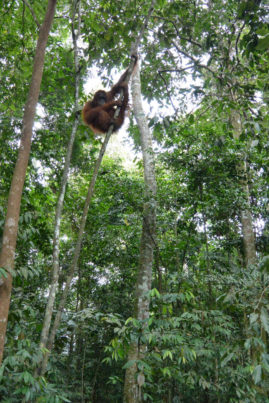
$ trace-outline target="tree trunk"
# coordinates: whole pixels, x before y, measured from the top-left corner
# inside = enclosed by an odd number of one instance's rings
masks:
[[[242,230],[244,249],[245,260],[246,266],[256,263],[256,253],[255,238],[254,233],[251,213],[250,209],[249,192],[249,188],[248,184],[247,175],[246,162],[244,161],[238,163],[237,168],[238,173],[240,176],[240,183],[244,196],[246,200],[245,207],[241,209],[241,220]],[[232,111],[231,116],[231,123],[233,127],[233,132],[234,138],[238,139],[242,132],[242,123],[240,114],[236,111]]]
[[[72,34],[74,49],[75,82],[75,94],[74,111],[75,119],[73,124],[66,155],[60,191],[57,203],[55,218],[55,223],[53,245],[53,269],[52,278],[45,315],[41,335],[40,344],[40,348],[47,347],[49,331],[51,323],[52,315],[58,286],[59,272],[59,255],[60,251],[59,242],[60,228],[63,205],[69,170],[74,141],[79,121],[79,116],[75,113],[78,111],[79,93],[80,74],[79,73],[79,62],[77,41],[80,35],[80,0],[76,4],[79,10],[74,9],[72,20]],[[75,18],[76,12],[78,12],[77,33],[75,33]]]
[[[64,288],[58,308],[50,333],[47,344],[47,348],[49,351],[45,353],[42,363],[41,374],[42,376],[46,371],[47,365],[50,353],[50,351],[53,347],[54,342],[57,330],[60,324],[63,310],[64,309],[70,286],[72,280],[77,266],[80,254],[84,231],[86,223],[89,208],[94,191],[94,189],[98,174],[101,163],[114,127],[115,126],[111,125],[106,135],[104,140],[94,167],[93,175],[91,181],[89,185],[87,196],[85,202],[80,225],[79,232],[74,253],[72,261],[70,265],[66,280],[65,288]],[[134,67],[134,59],[130,64],[129,68],[129,72],[126,78],[126,82],[128,82]],[[115,118],[119,111],[119,107],[115,113]]]
[[[32,130],[33,126],[35,113],[39,95],[43,71],[44,63],[45,51],[49,33],[53,19],[57,0],[49,0],[45,17],[38,38],[34,60],[32,77],[27,100],[25,106],[23,121],[22,134],[21,141],[8,199],[8,204],[6,217],[4,226],[2,247],[0,259],[0,266],[7,270],[8,276],[0,287],[0,365],[2,361],[9,308],[12,285],[12,272],[14,268],[14,262],[18,228],[18,224],[22,194],[31,147]]]
[[[154,162],[154,157],[152,147],[152,138],[142,106],[140,75],[139,69],[137,65],[133,78],[132,83],[133,107],[135,116],[140,132],[143,157],[145,189],[145,197],[143,217],[143,222],[140,251],[140,257],[136,290],[136,298],[135,315],[138,320],[147,320],[149,317],[149,292],[151,288],[153,259],[156,233],[156,186]],[[124,390],[124,401],[127,403],[133,403],[142,401],[142,393],[141,389],[143,381],[138,383],[135,377],[137,371],[136,364],[126,370]],[[130,344],[128,357],[128,361],[132,360],[136,360],[144,356],[145,346],[139,346],[139,342]],[[140,379],[143,379],[143,373]]]

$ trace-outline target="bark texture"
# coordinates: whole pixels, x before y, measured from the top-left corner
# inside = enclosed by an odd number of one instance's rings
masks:
[[[246,162],[245,160],[238,163],[237,167],[237,171],[240,177],[240,183],[245,199],[245,205],[241,211],[241,220],[242,230],[244,249],[245,260],[246,266],[256,263],[256,249],[254,232],[250,206],[249,188],[248,183]],[[233,132],[234,138],[238,139],[242,132],[242,123],[240,113],[236,111],[232,111],[231,116],[231,123],[233,128]]]
[[[154,156],[152,146],[152,137],[142,105],[140,74],[138,65],[133,76],[132,85],[133,106],[135,118],[140,131],[144,170],[145,192],[145,197],[143,217],[143,223],[140,250],[140,256],[136,292],[135,318],[146,321],[149,317],[149,292],[151,289],[153,263],[156,233],[156,185],[154,161]],[[124,401],[127,403],[136,403],[142,401],[142,386],[141,382],[137,382],[136,375],[137,371],[136,364],[127,369],[125,374],[124,395]],[[143,357],[145,350],[145,346],[140,346],[139,340],[137,343],[132,343],[129,348],[128,361],[132,360],[136,360]],[[140,372],[139,380],[143,379],[143,374]]]
[[[32,76],[27,100],[25,106],[23,121],[22,134],[21,141],[8,199],[8,204],[6,217],[4,227],[2,248],[0,258],[0,266],[6,269],[8,276],[0,287],[0,365],[2,361],[6,331],[12,285],[12,272],[14,268],[14,262],[18,228],[18,223],[20,211],[21,199],[31,147],[32,131],[36,107],[38,100],[43,72],[45,52],[47,42],[56,7],[56,0],[49,0],[45,17],[39,33],[34,60]]]

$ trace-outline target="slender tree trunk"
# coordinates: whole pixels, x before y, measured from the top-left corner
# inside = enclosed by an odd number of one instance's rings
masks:
[[[152,147],[152,138],[142,106],[140,75],[138,65],[137,67],[132,82],[133,107],[135,116],[140,132],[143,157],[145,189],[145,196],[141,242],[140,251],[140,257],[136,290],[136,298],[135,315],[138,320],[147,320],[149,317],[149,292],[151,288],[153,259],[156,234],[156,186],[154,162],[154,157]],[[124,401],[127,403],[134,403],[142,401],[143,374],[139,373],[138,382],[135,377],[137,371],[136,364],[126,370],[124,390]],[[139,342],[130,344],[128,357],[128,361],[135,360],[144,355],[145,350],[145,346],[139,346]]]
[[[85,202],[81,220],[78,237],[73,257],[66,280],[65,287],[63,291],[53,325],[51,329],[47,344],[47,348],[49,351],[45,353],[42,364],[41,375],[43,375],[46,371],[48,361],[51,349],[52,349],[57,331],[60,324],[62,313],[64,309],[70,286],[72,280],[77,266],[80,254],[83,236],[85,228],[87,217],[88,212],[91,200],[94,193],[94,189],[100,166],[110,138],[113,130],[113,126],[112,124],[106,135],[99,153],[99,155],[94,167],[93,175],[88,189],[88,193]],[[127,84],[129,80],[134,67],[134,60],[132,60],[129,67],[129,72],[126,78]],[[119,109],[117,109],[114,118],[116,118],[119,113]]]
[[[0,259],[0,266],[6,269],[8,276],[0,287],[0,365],[2,361],[9,308],[12,285],[12,272],[14,268],[14,262],[18,228],[18,224],[22,194],[31,147],[32,130],[33,126],[35,113],[39,95],[43,71],[45,52],[47,41],[54,15],[57,0],[49,0],[45,17],[39,33],[34,60],[32,77],[27,100],[25,106],[23,121],[22,134],[21,141],[16,164],[9,194],[7,211],[3,235],[3,241]]]
[[[84,395],[84,390],[85,386],[84,383],[85,369],[85,365],[86,349],[87,345],[86,341],[84,341],[83,346],[83,354],[82,363],[80,363],[81,373],[81,403],[83,403],[85,402]]]
[[[244,196],[246,200],[245,205],[241,211],[241,220],[243,239],[245,259],[246,266],[256,263],[256,252],[255,239],[252,220],[250,205],[249,196],[249,189],[247,177],[246,161],[237,164],[237,170],[240,177],[240,183]],[[242,132],[242,123],[240,113],[236,111],[232,111],[231,116],[231,123],[233,127],[233,132],[234,138],[238,139]]]
[[[55,299],[58,286],[59,272],[59,252],[60,254],[59,243],[60,228],[63,205],[69,170],[74,141],[79,121],[79,116],[75,113],[78,111],[79,93],[80,74],[79,73],[79,61],[77,41],[80,35],[80,0],[75,4],[78,10],[74,9],[72,19],[72,34],[74,49],[75,82],[75,92],[74,113],[75,119],[73,124],[66,155],[65,162],[60,191],[57,203],[55,218],[55,223],[53,245],[53,268],[52,279],[45,314],[41,335],[40,343],[40,347],[43,348],[47,346],[49,332]],[[75,32],[75,20],[76,12],[78,13],[77,28],[77,32]]]
[[[96,392],[95,388],[96,388],[98,372],[101,364],[101,354],[99,351],[99,356],[96,367],[94,374],[94,377],[92,383],[91,397],[90,400],[91,402],[95,402],[95,396]]]
[[[81,246],[89,208],[90,204],[94,191],[95,184],[98,174],[99,169],[101,165],[102,159],[112,132],[108,132],[103,143],[97,160],[94,168],[94,172],[89,186],[88,191],[87,197],[85,202],[81,220],[78,237],[76,245],[72,262],[69,268],[69,271],[66,280],[65,285],[58,308],[54,321],[53,325],[51,329],[47,344],[47,348],[49,351],[45,353],[42,364],[41,375],[43,375],[46,371],[48,361],[50,353],[52,349],[57,331],[60,324],[62,313],[64,309],[70,286],[72,280],[76,269],[80,254]]]

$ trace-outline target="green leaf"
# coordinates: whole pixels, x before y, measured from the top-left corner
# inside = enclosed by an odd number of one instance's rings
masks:
[[[259,316],[257,313],[253,313],[251,314],[250,315],[250,324],[252,324],[256,322]]]
[[[3,277],[7,278],[8,275],[6,270],[2,267],[0,269],[0,278]]]
[[[169,350],[165,350],[163,354],[163,359],[167,358],[168,356],[172,361],[173,356],[172,358],[172,352]]]
[[[2,379],[5,368],[5,366],[3,363],[0,368],[0,381]]]
[[[26,269],[23,265],[23,267],[21,267],[20,271],[23,277],[26,279],[28,278],[28,272],[27,267]]]
[[[265,353],[264,353],[260,356],[262,356],[262,366],[265,371],[267,371],[268,374],[269,372],[269,355]]]
[[[254,370],[252,376],[255,384],[258,384],[261,380],[262,369],[261,365],[257,365]]]
[[[269,273],[269,255],[267,255],[263,257],[260,263],[260,269],[263,271],[267,271],[265,272]]]
[[[259,39],[258,43],[256,47],[257,50],[265,50],[269,48],[269,34],[263,38]]]
[[[192,124],[194,123],[194,115],[192,114],[190,114],[188,120],[189,118],[189,123]]]
[[[244,346],[247,350],[250,349],[251,345],[252,339],[249,338],[245,341]]]
[[[31,390],[27,390],[25,397],[25,400],[28,401],[30,400],[31,394]]]
[[[258,34],[256,35],[265,36],[268,32],[268,30],[267,25],[264,25],[257,29],[256,33]]]
[[[267,310],[263,307],[261,310],[260,319],[263,327],[268,334],[269,334],[269,316]]]
[[[23,376],[24,382],[28,384],[29,382],[32,378],[31,374],[27,371],[26,370],[23,374]]]
[[[150,296],[153,297],[154,296],[158,298],[160,298],[160,294],[158,290],[155,288],[153,288],[150,292]]]
[[[172,377],[171,376],[171,372],[169,368],[166,367],[162,369],[161,370],[164,376]]]
[[[127,362],[123,367],[123,369],[126,369],[131,367],[136,364],[136,360],[131,360]]]
[[[228,362],[233,358],[234,354],[232,353],[230,353],[221,363],[221,367],[225,367]]]

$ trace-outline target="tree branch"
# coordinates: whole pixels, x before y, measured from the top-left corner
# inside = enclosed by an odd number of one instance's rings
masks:
[[[165,79],[162,75],[161,73],[166,71],[170,71],[168,70],[161,70],[163,71],[158,71],[158,73],[163,81],[164,81],[164,83],[166,87],[167,92],[172,106],[174,110],[176,115],[177,115],[177,109],[174,105],[172,99],[168,90],[168,85]],[[173,71],[172,69],[171,71]]]
[[[174,45],[178,52],[182,54],[186,57],[193,61],[194,64],[199,67],[207,70],[211,73],[216,77],[221,80],[222,80],[222,77],[220,76],[213,70],[209,67],[200,63],[199,60],[195,59],[195,58],[179,48],[177,44],[173,41],[172,42],[173,46]]]
[[[245,20],[244,22],[238,33],[236,40],[235,46],[236,54],[237,61],[237,65],[240,64],[238,49],[238,43],[242,32],[246,24]],[[235,65],[233,69],[232,67],[232,71],[233,71],[235,67]]]
[[[200,48],[202,48],[202,45],[199,43],[189,38],[187,38],[183,36],[179,33],[178,29],[174,21],[171,20],[164,17],[162,17],[154,15],[153,17],[159,19],[160,19],[167,22],[172,24],[177,34],[177,36],[183,40],[185,40],[190,43],[191,43],[196,46]]]
[[[39,23],[34,11],[30,4],[29,4],[27,0],[23,0],[23,3],[27,6],[30,11],[35,22],[39,30],[40,30],[41,26],[40,23]]]
[[[148,13],[144,22],[141,30],[140,33],[136,39],[134,43],[132,43],[131,48],[131,55],[133,54],[137,54],[137,50],[142,38],[144,33],[147,28],[148,24],[149,21],[155,6],[156,0],[152,0],[151,3]]]
[[[193,68],[193,66],[189,66],[184,68],[178,69],[167,69],[159,70],[158,73],[161,74],[159,73],[171,72],[175,72],[180,73],[191,68]]]

